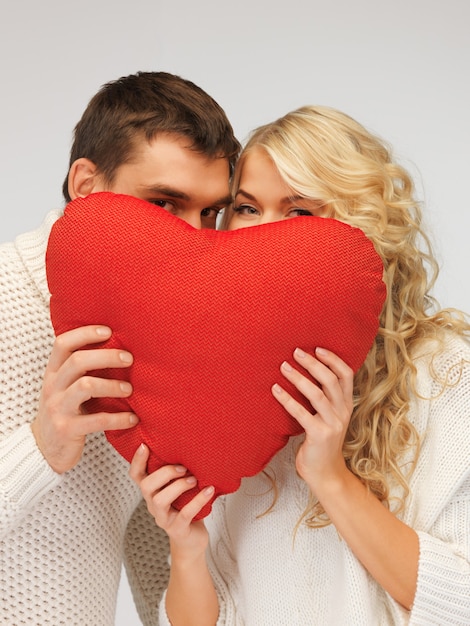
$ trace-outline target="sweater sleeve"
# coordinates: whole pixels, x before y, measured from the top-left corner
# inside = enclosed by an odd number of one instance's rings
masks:
[[[144,626],[155,626],[158,622],[158,613],[163,594],[168,583],[169,573],[169,542],[166,533],[156,525],[153,517],[149,514],[145,501],[142,500],[129,522],[124,542],[124,563],[129,583],[138,614]]]
[[[45,250],[51,226],[61,213],[52,210],[38,229],[18,236],[14,242],[0,245],[0,538],[12,530],[41,499],[44,494],[59,484],[64,479],[52,470],[38,448],[30,427],[35,415],[45,367],[53,342],[53,333],[50,321],[48,304],[49,300],[44,261]]]
[[[418,531],[420,546],[420,553],[417,590],[409,624],[424,626],[447,624],[464,626],[470,623],[470,475],[434,525],[431,534]]]
[[[448,345],[448,349],[432,361],[433,381],[430,393],[422,389],[422,397],[428,397],[429,414],[425,426],[419,462],[416,471],[416,484],[413,489],[415,501],[414,506],[409,508],[416,510],[416,518],[407,522],[418,532],[420,548],[417,588],[409,624],[426,626],[446,624],[459,625],[470,625],[470,431],[469,427],[470,411],[470,347],[460,339],[452,339]]]
[[[0,538],[4,537],[12,528],[16,527],[22,518],[32,509],[45,493],[60,483],[62,477],[53,471],[38,449],[29,424],[25,424],[4,439],[0,440]]]

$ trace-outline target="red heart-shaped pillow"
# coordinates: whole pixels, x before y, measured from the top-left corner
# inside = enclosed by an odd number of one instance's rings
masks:
[[[102,347],[122,347],[134,353],[134,364],[128,369],[99,372],[104,376],[128,378],[135,389],[129,399],[91,400],[91,410],[133,410],[141,422],[131,430],[106,432],[109,441],[129,462],[142,441],[150,447],[149,472],[165,464],[182,464],[198,478],[198,487],[180,497],[175,505],[178,509],[203,486],[215,485],[215,496],[198,517],[206,516],[215,497],[238,489],[241,478],[259,473],[289,438],[302,430],[272,396],[271,387],[277,380],[303,403],[305,399],[278,374],[281,361],[290,360],[296,346],[312,353],[317,345],[334,351],[356,371],[361,366],[373,342],[385,296],[382,262],[363,232],[333,219],[305,217],[227,232],[196,229],[158,207],[136,198],[105,192],[72,201],[52,228],[46,257],[52,321],[56,334],[90,323],[107,324],[114,334]]]

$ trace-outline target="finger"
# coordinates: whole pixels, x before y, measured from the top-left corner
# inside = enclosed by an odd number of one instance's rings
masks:
[[[175,480],[153,495],[150,499],[146,498],[148,509],[153,516],[158,526],[167,529],[176,522],[178,528],[184,520],[184,516],[180,518],[180,511],[173,507],[174,502],[183,494],[187,491],[194,489],[197,485],[197,479],[193,476],[186,476],[186,477]]]
[[[281,364],[281,372],[298,390],[310,403],[315,412],[322,417],[325,422],[331,426],[335,423],[338,417],[345,420],[350,418],[350,404],[352,407],[352,399],[346,400],[338,380],[334,373],[325,366],[309,355],[304,359],[310,363],[305,363],[306,368],[317,380],[320,386],[312,382],[286,362]]]
[[[339,401],[343,399],[342,390],[337,376],[331,369],[311,355],[298,348],[294,351],[294,358],[298,364],[302,366],[313,378],[320,386],[323,391],[330,401]],[[301,382],[296,370],[291,373],[298,381],[298,385]],[[288,364],[283,364],[283,370],[288,371]],[[306,383],[303,387],[309,388]],[[303,389],[299,389],[303,394]]]
[[[54,378],[54,384],[58,390],[62,389],[64,390],[71,386],[79,380],[83,381],[84,388],[91,383],[90,379],[103,380],[96,377],[85,377],[85,373],[99,370],[108,369],[127,368],[133,363],[133,356],[128,352],[123,350],[111,349],[104,349],[100,350],[80,350],[70,355],[68,359],[64,362]],[[110,394],[96,392],[98,397],[103,397]],[[95,396],[92,392],[89,397]]]
[[[68,357],[77,350],[87,345],[105,341],[110,338],[112,332],[109,327],[101,325],[90,325],[71,330],[61,334],[56,337],[49,361],[48,367],[53,371],[57,371]]]
[[[128,398],[132,393],[133,389],[131,383],[122,380],[108,379],[92,376],[82,376],[67,388],[62,395],[62,400],[61,411],[74,413],[81,412],[80,408],[82,404],[91,399],[104,398]]]
[[[296,369],[291,366],[288,362],[283,362],[280,369],[283,376],[296,387],[299,392],[307,399],[315,410],[319,411],[322,400],[327,400],[323,390],[319,385],[313,382]],[[315,368],[310,364],[305,363],[304,367],[310,371],[314,372]],[[319,364],[322,368],[326,369],[324,365]],[[308,358],[309,362],[313,358],[309,356]]]
[[[344,361],[331,352],[318,348],[315,353],[317,357],[321,357],[325,354],[326,363],[308,354],[297,348],[294,352],[294,357],[297,363],[304,367],[314,379],[318,382],[326,396],[336,407],[340,408],[340,406],[345,404],[349,407],[352,403],[353,383],[353,373],[351,369]]]
[[[195,488],[197,485],[197,479],[191,475],[176,479],[169,483],[160,490],[153,494],[152,499],[152,503],[155,511],[167,514],[171,510],[173,510],[172,504],[185,492]]]
[[[144,478],[148,477],[147,470],[147,465],[150,454],[150,450],[143,442],[137,449],[131,461],[129,469],[129,474],[132,479],[138,485],[140,485]]]
[[[316,347],[315,356],[331,370],[336,375],[343,390],[345,397],[352,397],[354,380],[354,372],[342,359],[332,352],[320,347]]]
[[[325,348],[316,348],[315,352],[315,356],[331,370],[338,378],[341,384],[350,385],[352,390],[352,382],[354,377],[354,373],[347,363],[346,363],[336,354],[330,350],[326,350]]]
[[[307,431],[311,423],[313,415],[308,411],[287,392],[282,387],[276,383],[271,388],[273,396],[298,423]]]
[[[208,486],[203,489],[181,509],[178,516],[179,520],[178,521],[184,524],[190,523],[194,518],[213,497],[215,490],[213,486]]]
[[[70,430],[70,434],[71,438],[82,437],[93,433],[110,430],[123,430],[131,428],[139,422],[138,418],[133,412],[99,412],[97,413],[80,415],[68,420],[67,426]]]
[[[155,505],[154,517],[158,526],[169,528],[171,524],[171,530],[172,536],[176,537],[181,533],[186,534],[189,526],[193,521],[195,517],[211,499],[213,497],[215,490],[213,486],[208,486],[197,493],[185,506],[178,510],[173,507],[171,503],[166,502],[163,507],[159,505],[165,502],[161,496],[167,495],[167,489],[154,497],[153,501]],[[181,496],[186,489],[179,494]]]
[[[145,476],[144,480],[141,481],[140,486],[142,492],[146,500],[150,500],[156,493],[165,488],[173,481],[185,475],[187,471],[186,468],[180,465],[166,465]]]

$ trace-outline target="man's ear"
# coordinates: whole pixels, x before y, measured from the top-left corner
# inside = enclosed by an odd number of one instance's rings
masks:
[[[68,188],[69,194],[72,200],[78,197],[85,197],[91,193],[103,190],[102,181],[102,177],[98,171],[97,166],[90,160],[86,158],[79,158],[73,162],[70,168],[68,178]]]

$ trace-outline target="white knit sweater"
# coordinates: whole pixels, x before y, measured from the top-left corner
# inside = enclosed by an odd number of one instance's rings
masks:
[[[410,417],[423,438],[421,453],[411,484],[411,494],[402,519],[418,532],[420,543],[418,583],[414,606],[411,613],[404,610],[371,578],[332,526],[313,530],[301,525],[294,538],[293,529],[305,507],[308,497],[307,486],[294,472],[295,451],[300,438],[294,438],[273,460],[268,469],[279,487],[279,497],[272,511],[263,516],[273,500],[270,484],[262,474],[245,480],[237,493],[217,499],[206,522],[210,535],[210,565],[219,596],[221,609],[218,624],[229,626],[310,626],[452,625],[469,626],[470,619],[470,347],[460,338],[451,338],[445,353],[432,364],[437,374],[444,376],[451,366],[450,379],[456,385],[443,388],[430,376],[427,356],[418,361],[419,392],[425,399],[415,398],[410,409]],[[169,624],[162,601],[160,612],[160,624]],[[459,378],[457,366],[463,359],[467,361],[464,373]]]
[[[0,624],[7,626],[35,625],[42,626],[111,626],[114,622],[116,597],[124,554],[129,578],[138,610],[144,624],[156,624],[158,599],[166,583],[167,540],[157,528],[142,502],[139,489],[128,476],[128,463],[110,446],[103,433],[88,437],[82,459],[75,468],[61,476],[53,472],[37,448],[29,425],[36,414],[43,373],[54,338],[49,316],[49,297],[45,273],[45,250],[50,229],[60,212],[50,212],[42,226],[36,231],[19,236],[15,242],[0,247]]]

